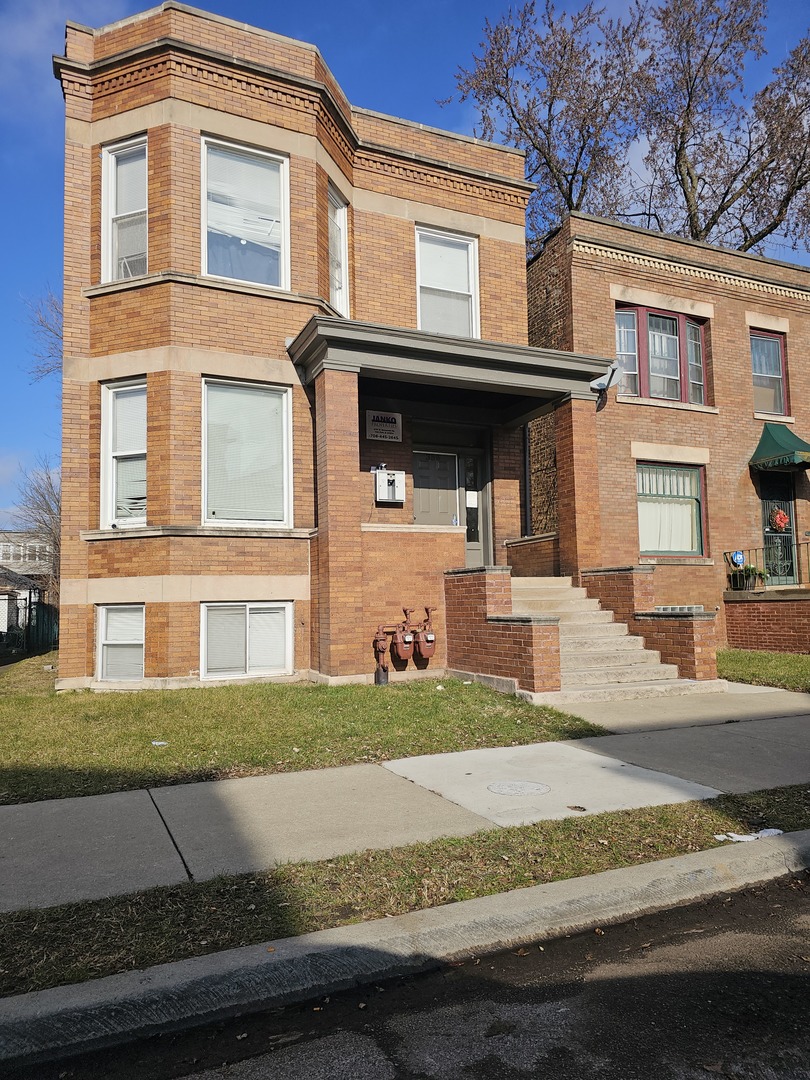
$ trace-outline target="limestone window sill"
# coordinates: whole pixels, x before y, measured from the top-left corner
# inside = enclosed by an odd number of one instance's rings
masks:
[[[616,402],[620,404],[628,404],[645,406],[708,414],[719,414],[720,408],[677,401],[672,401],[661,399],[654,399],[625,395],[617,395]]]

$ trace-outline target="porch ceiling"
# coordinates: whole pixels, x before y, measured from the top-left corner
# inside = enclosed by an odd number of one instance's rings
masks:
[[[596,401],[588,383],[606,373],[612,361],[599,357],[442,335],[314,315],[288,347],[289,354],[300,371],[304,384],[309,386],[324,369],[352,371],[365,378],[498,395],[502,405],[499,418],[502,423],[521,424],[553,403],[559,403],[573,397]]]

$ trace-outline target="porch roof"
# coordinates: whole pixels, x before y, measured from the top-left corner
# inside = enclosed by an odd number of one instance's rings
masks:
[[[519,424],[544,411],[552,403],[559,403],[573,397],[596,401],[589,382],[606,374],[613,362],[601,357],[437,334],[314,315],[288,347],[289,354],[301,373],[304,384],[309,386],[324,369],[350,371],[375,379],[505,395],[503,409],[497,418],[501,423]]]
[[[810,445],[798,437],[790,428],[783,424],[766,422],[758,444],[749,462],[750,467],[759,470],[771,469],[784,470],[810,467]]]

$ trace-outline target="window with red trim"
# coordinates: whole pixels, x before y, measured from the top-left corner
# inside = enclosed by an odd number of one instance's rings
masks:
[[[782,415],[787,413],[787,397],[786,392],[784,335],[757,330],[751,330],[750,334],[753,380],[753,393],[754,411]]]
[[[616,353],[623,373],[619,388],[619,394],[702,405],[706,403],[703,323],[681,314],[642,307],[623,307],[616,308]]]

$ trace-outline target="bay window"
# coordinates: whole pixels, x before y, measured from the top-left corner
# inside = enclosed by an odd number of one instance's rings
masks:
[[[461,337],[479,337],[478,314],[477,245],[474,238],[420,228],[417,229],[418,326],[421,330]]]
[[[145,383],[103,387],[102,439],[105,447],[102,465],[102,527],[122,527],[145,524],[147,509],[147,392]]]
[[[637,500],[640,553],[650,555],[704,555],[702,512],[703,496],[702,470],[695,467],[642,463],[637,464]]]
[[[273,675],[292,673],[292,605],[288,602],[271,602],[204,604],[202,608],[202,653],[201,670],[204,678],[223,678],[256,675]]]
[[[210,524],[235,522],[282,526],[290,524],[289,392],[282,388],[210,381],[204,384],[205,400],[205,447],[204,454],[205,522]]]
[[[147,147],[145,139],[138,139],[103,149],[102,161],[102,282],[109,282],[130,279],[147,273]]]
[[[617,358],[623,373],[619,386],[619,394],[702,405],[706,404],[703,328],[701,323],[680,314],[657,311],[641,307],[618,307],[615,313]]]
[[[110,605],[100,607],[98,611],[99,621],[99,676],[101,680],[119,681],[141,680],[144,674],[144,605]]]
[[[261,151],[203,140],[203,273],[239,281],[284,288],[288,287],[287,163],[284,158]]]

